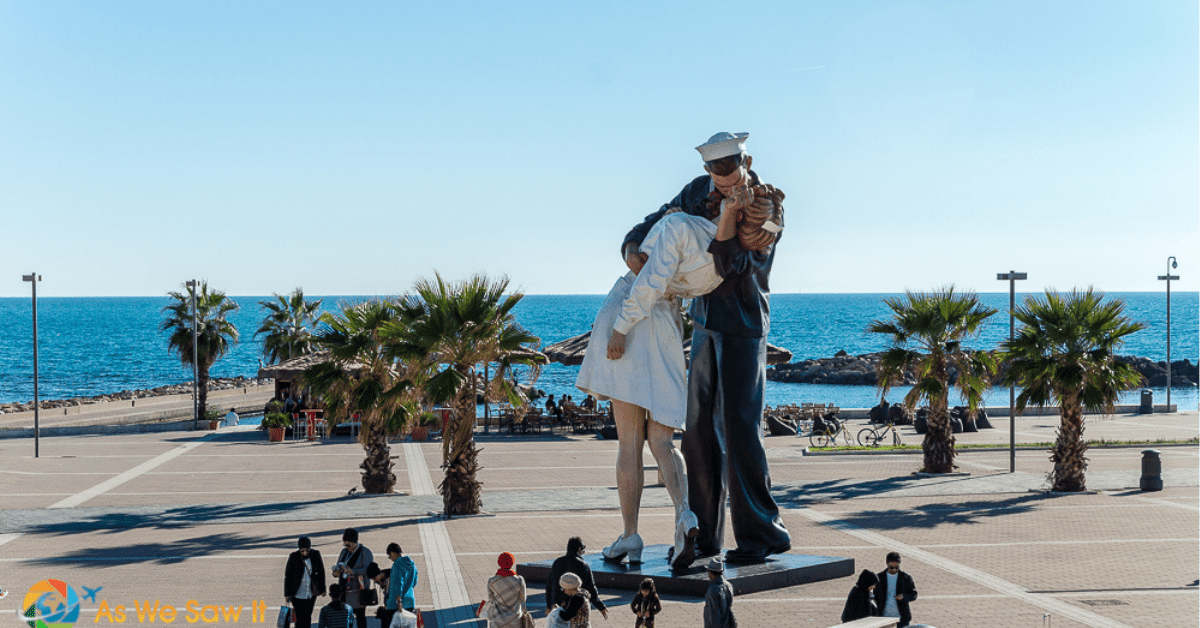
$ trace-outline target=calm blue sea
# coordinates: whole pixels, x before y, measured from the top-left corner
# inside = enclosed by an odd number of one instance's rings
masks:
[[[165,350],[165,334],[158,329],[168,297],[92,298],[39,298],[40,392],[42,399],[88,396],[190,381],[192,371]],[[857,355],[884,349],[883,339],[863,331],[872,320],[888,316],[884,298],[900,295],[872,294],[773,294],[771,343],[793,351],[796,360],[829,357],[841,349]],[[31,307],[29,298],[0,298],[0,403],[29,400],[33,397]],[[548,344],[588,331],[602,300],[602,295],[527,295],[515,311],[519,321]],[[1130,316],[1148,327],[1132,336],[1121,352],[1161,360],[1166,358],[1166,302],[1165,293],[1113,293],[1109,296],[1125,299]],[[259,366],[260,343],[252,337],[264,314],[257,303],[267,297],[233,297],[242,307],[232,318],[242,334],[241,342],[211,370],[214,377],[254,376]],[[878,392],[871,387],[806,385],[767,382],[767,403],[831,402],[846,407],[869,407],[878,401]],[[1200,355],[1200,292],[1172,294],[1172,358],[1196,361]],[[977,346],[993,348],[1008,334],[1007,294],[981,294],[985,303],[1002,311],[992,318]],[[574,394],[573,382],[578,368],[553,364],[543,369],[537,386],[552,394]],[[1171,400],[1183,408],[1197,408],[1197,390],[1174,389]],[[988,405],[1007,405],[1007,390],[992,392]],[[326,297],[325,309],[363,297]],[[1166,391],[1156,390],[1154,399],[1161,404]],[[894,401],[904,394],[901,390],[888,396]]]

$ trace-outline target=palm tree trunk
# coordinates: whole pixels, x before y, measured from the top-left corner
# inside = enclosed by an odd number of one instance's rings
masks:
[[[478,514],[482,508],[481,485],[476,478],[478,470],[478,451],[473,438],[476,418],[474,378],[467,368],[466,378],[459,390],[455,405],[455,411],[451,426],[444,431],[443,438],[445,477],[439,488],[444,504],[444,514],[448,516]]]
[[[390,449],[387,439],[386,427],[381,418],[373,417],[369,422],[364,422],[361,440],[367,456],[359,467],[363,469],[362,478],[362,485],[365,492],[371,494],[381,494],[390,493],[395,489],[396,477],[393,471],[393,463],[390,456]]]
[[[954,460],[956,453],[954,447],[954,439],[948,411],[948,373],[944,359],[938,359],[934,366],[933,374],[942,385],[942,392],[931,397],[929,417],[927,423],[928,428],[923,440],[924,470],[928,473],[951,473],[954,469]]]
[[[199,419],[204,420],[207,410],[207,400],[209,376],[209,370],[207,366],[199,364],[197,382]]]
[[[1077,492],[1086,490],[1085,472],[1087,467],[1087,459],[1085,455],[1087,444],[1083,438],[1084,424],[1081,404],[1077,396],[1064,395],[1060,408],[1061,421],[1055,445],[1051,450],[1051,459],[1054,463],[1052,491]]]

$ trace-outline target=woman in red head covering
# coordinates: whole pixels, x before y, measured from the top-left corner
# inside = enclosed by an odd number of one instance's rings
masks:
[[[498,558],[498,569],[495,575],[489,579],[487,584],[488,600],[483,606],[480,613],[487,619],[489,628],[533,628],[533,616],[525,609],[526,587],[524,579],[513,571],[515,556],[509,552],[502,552]]]

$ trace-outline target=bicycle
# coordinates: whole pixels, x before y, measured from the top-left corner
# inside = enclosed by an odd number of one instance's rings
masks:
[[[877,428],[873,427],[867,427],[863,429],[858,433],[857,440],[859,445],[867,447],[876,447],[880,445],[888,432],[892,433],[892,445],[897,446],[902,445],[900,434],[894,425],[890,422],[885,425]]]
[[[842,422],[837,422],[837,428],[830,428],[827,420],[825,430],[821,431],[812,431],[809,436],[811,444],[815,447],[827,447],[837,445],[838,436],[842,436],[846,446],[853,446],[853,437]]]

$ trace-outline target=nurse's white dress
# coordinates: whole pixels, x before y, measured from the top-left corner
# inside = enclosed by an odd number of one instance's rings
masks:
[[[640,248],[649,258],[639,274],[629,273],[617,280],[597,315],[576,383],[577,388],[601,400],[615,399],[639,406],[649,411],[653,420],[668,427],[682,429],[686,419],[687,379],[682,343],[682,322],[677,300],[707,294],[721,283],[707,249],[716,232],[716,224],[707,219],[680,212],[666,215],[652,227]],[[614,329],[626,334],[625,353],[620,360],[609,360],[606,355],[609,336]]]

